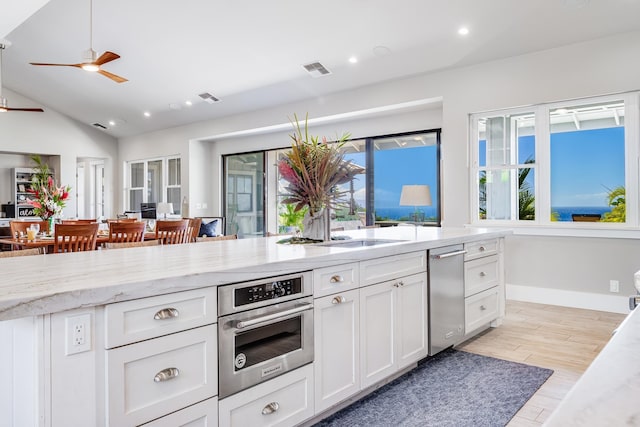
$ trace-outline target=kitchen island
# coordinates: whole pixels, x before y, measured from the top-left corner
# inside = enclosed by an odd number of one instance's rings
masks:
[[[362,276],[349,291],[350,295],[362,292],[361,303],[367,303],[364,293],[394,285],[393,300],[402,287],[411,288],[425,297],[419,319],[425,319],[420,327],[426,331],[426,250],[463,243],[484,252],[481,242],[492,242],[494,288],[487,290],[495,315],[482,321],[486,324],[498,320],[504,314],[504,284],[499,241],[510,231],[460,228],[394,227],[338,233],[354,239],[378,240],[380,244],[359,247],[339,245],[296,245],[278,244],[279,237],[207,242],[182,245],[120,249],[0,260],[3,278],[0,289],[0,335],[5,345],[0,360],[15,375],[3,378],[0,389],[0,425],[131,425],[149,422],[153,425],[175,425],[182,420],[196,419],[192,413],[202,409],[210,423],[218,418],[216,352],[216,290],[218,286],[307,272],[314,273],[313,289],[319,289],[315,278],[337,266],[347,266]],[[152,363],[156,353],[185,347],[196,349],[191,356],[206,359],[201,378],[178,377],[171,367],[158,372],[150,387],[166,387],[180,381],[189,381],[189,397],[128,385],[127,369],[141,369]],[[165,328],[163,332],[140,331],[130,325],[147,319],[137,317],[136,307],[149,303],[161,320],[172,310],[162,307],[176,295],[182,296],[202,313],[198,319],[186,319],[182,329]],[[320,361],[318,355],[315,362],[220,401],[231,402],[239,396],[291,378],[286,386],[301,385],[307,412],[289,422],[294,424],[313,415],[313,366]],[[394,362],[395,371],[426,354],[426,335],[417,337],[423,347],[405,364]],[[340,295],[314,294],[314,298],[322,296],[334,306],[348,300]],[[278,404],[263,408],[262,415],[276,413]],[[153,404],[135,399],[141,396],[161,399]],[[228,414],[247,405],[233,401],[236,407],[226,410]],[[220,425],[233,424],[231,415],[223,420],[222,412]],[[482,310],[487,310],[484,300],[473,301]],[[482,260],[475,259],[468,264],[473,268]],[[192,340],[193,345],[185,346],[184,339]],[[125,407],[119,413],[112,407]],[[169,353],[164,360],[172,360]]]

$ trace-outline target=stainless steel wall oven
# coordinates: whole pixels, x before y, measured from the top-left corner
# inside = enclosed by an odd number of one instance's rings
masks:
[[[219,398],[223,398],[313,361],[313,304],[311,274],[307,272],[255,281],[222,286],[218,287],[219,385]]]

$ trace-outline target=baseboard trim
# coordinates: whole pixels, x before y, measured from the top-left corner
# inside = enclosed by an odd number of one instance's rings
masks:
[[[506,284],[506,300],[512,300],[570,307],[626,314],[630,312],[628,304],[628,296],[607,295],[582,292],[518,285]]]

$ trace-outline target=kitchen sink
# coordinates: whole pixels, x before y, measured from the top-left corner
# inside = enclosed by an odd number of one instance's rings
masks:
[[[325,242],[316,244],[316,246],[336,247],[343,248],[354,248],[374,246],[385,244],[393,243],[397,243],[407,241],[405,240],[383,239],[358,239],[354,240],[341,240],[329,242]]]

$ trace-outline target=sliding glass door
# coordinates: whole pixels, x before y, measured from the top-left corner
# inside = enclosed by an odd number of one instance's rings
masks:
[[[264,200],[265,156],[264,151],[251,153],[237,154],[224,156],[224,215],[226,219],[226,227],[225,234],[236,234],[240,237],[248,237],[263,236],[265,228]]]

